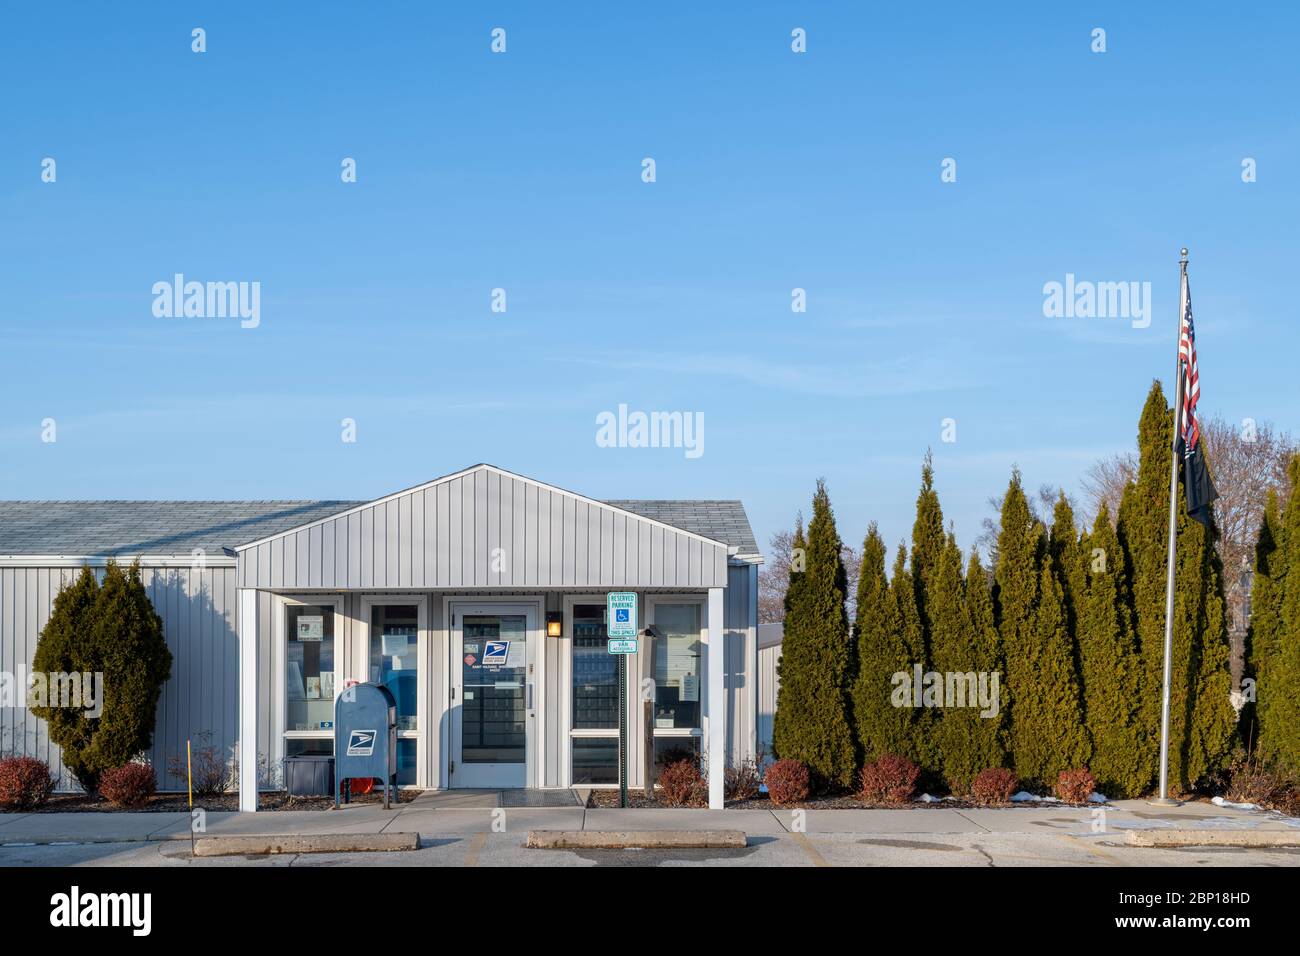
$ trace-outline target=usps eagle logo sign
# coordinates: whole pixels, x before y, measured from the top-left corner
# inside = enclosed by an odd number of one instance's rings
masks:
[[[367,730],[351,730],[346,753],[350,757],[367,757],[372,756],[377,736],[377,730],[371,729]]]
[[[505,665],[508,659],[509,641],[487,641],[484,649],[483,664],[488,667]]]

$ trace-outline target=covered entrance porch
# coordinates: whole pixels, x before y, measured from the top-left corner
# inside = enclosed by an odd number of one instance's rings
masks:
[[[653,755],[660,762],[696,755],[707,763],[711,803],[721,806],[723,775],[730,756],[752,754],[756,722],[746,679],[757,651],[753,622],[756,564],[732,560],[729,545],[607,503],[598,502],[484,465],[237,548],[240,664],[240,809],[255,809],[257,788],[276,788],[278,768],[294,754],[332,752],[334,698],[353,682],[387,685],[398,702],[398,784],[419,789],[503,793],[617,785],[617,657],[606,653],[605,596],[611,590],[636,592],[640,624],[655,634],[628,659],[629,784],[640,786],[649,702]]]

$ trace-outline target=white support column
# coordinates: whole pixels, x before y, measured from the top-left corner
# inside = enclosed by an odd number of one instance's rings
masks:
[[[258,737],[258,592],[253,589],[239,589],[239,810],[244,813],[257,811],[258,793],[257,741]]]
[[[708,710],[709,718],[707,754],[709,809],[720,809],[724,808],[724,785],[726,764],[727,716],[728,709],[725,686],[724,588],[710,588],[708,592],[707,615]]]

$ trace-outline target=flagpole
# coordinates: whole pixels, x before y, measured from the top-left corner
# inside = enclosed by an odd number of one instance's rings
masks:
[[[1151,803],[1161,806],[1175,806],[1179,803],[1169,797],[1168,774],[1171,698],[1173,620],[1175,605],[1176,538],[1177,532],[1178,448],[1180,432],[1184,380],[1181,355],[1181,328],[1185,306],[1184,297],[1188,259],[1188,249],[1184,247],[1181,251],[1180,266],[1179,313],[1176,325],[1176,363],[1173,442],[1171,459],[1164,648],[1160,759],[1159,798]]]

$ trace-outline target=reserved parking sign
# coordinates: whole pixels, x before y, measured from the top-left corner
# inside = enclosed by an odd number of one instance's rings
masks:
[[[611,639],[636,638],[637,634],[637,592],[607,592],[607,636]]]

